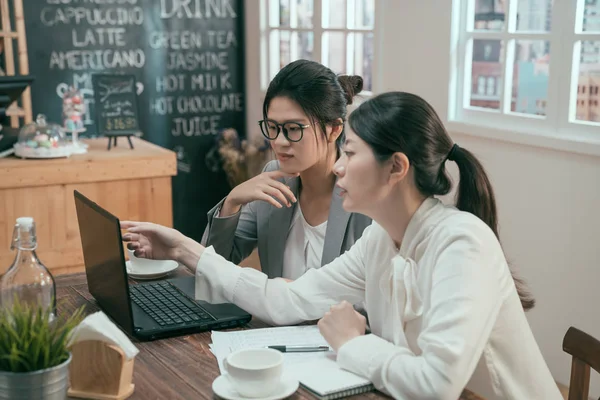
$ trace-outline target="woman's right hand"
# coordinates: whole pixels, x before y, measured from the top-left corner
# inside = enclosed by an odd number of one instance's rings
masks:
[[[123,241],[127,242],[128,249],[133,250],[135,257],[159,260],[176,260],[179,248],[185,240],[185,236],[176,230],[157,224],[147,222],[121,221],[121,228],[127,231],[123,236]]]
[[[242,206],[250,202],[257,200],[265,201],[278,208],[285,206],[290,207],[292,203],[298,201],[288,186],[278,180],[278,179],[298,176],[298,173],[291,174],[278,170],[274,171],[264,172],[242,183],[234,188],[227,197],[220,212],[220,216],[228,216],[237,213]]]

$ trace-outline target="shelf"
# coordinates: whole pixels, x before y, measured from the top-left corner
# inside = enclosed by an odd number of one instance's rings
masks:
[[[7,31],[0,31],[0,38],[16,38],[18,37],[18,33],[17,32]]]
[[[6,115],[9,116],[25,117],[25,111],[14,103],[12,103],[8,108],[6,111]]]
[[[2,53],[3,61],[0,66],[0,72],[8,77],[22,75],[29,75],[29,59],[26,41],[23,0],[0,0],[0,53]],[[10,126],[17,129],[20,125],[32,122],[32,114],[31,93],[28,87],[4,112],[10,119]]]

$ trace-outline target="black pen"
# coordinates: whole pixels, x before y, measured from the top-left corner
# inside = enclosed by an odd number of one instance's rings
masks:
[[[330,350],[329,346],[325,346],[317,345],[313,346],[301,345],[279,345],[277,346],[266,346],[269,348],[277,350],[281,352],[313,352],[328,351]]]

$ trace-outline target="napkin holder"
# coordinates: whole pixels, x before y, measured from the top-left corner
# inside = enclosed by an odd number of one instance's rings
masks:
[[[69,397],[104,400],[119,400],[128,398],[134,391],[134,385],[132,381],[134,358],[127,360],[124,351],[117,346],[98,340],[85,340],[71,345],[72,359],[69,367],[70,385],[68,392]]]

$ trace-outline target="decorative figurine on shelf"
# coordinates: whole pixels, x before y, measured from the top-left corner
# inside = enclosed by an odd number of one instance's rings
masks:
[[[266,163],[270,160],[269,143],[262,136],[256,136],[249,140],[244,140],[240,141],[237,131],[231,127],[220,132],[216,138],[215,145],[208,153],[206,159],[206,164],[211,171],[216,172],[221,169],[225,172],[229,184],[232,188],[259,174]]]
[[[68,157],[72,154],[73,150],[71,143],[67,140],[61,126],[54,123],[48,122],[43,114],[38,114],[35,121],[22,127],[19,133],[18,142],[13,145],[15,155],[24,158],[51,158]]]
[[[85,107],[82,96],[78,90],[71,86],[63,95],[63,103],[62,107],[63,113],[64,127],[67,131],[84,130],[83,117]]]
[[[86,129],[83,122],[83,116],[85,112],[85,104],[82,96],[79,90],[71,86],[63,95],[62,111],[63,113],[63,124],[65,131],[71,133],[74,151],[73,152],[77,154],[87,153],[87,145],[83,144],[78,141],[78,134],[84,132]]]

